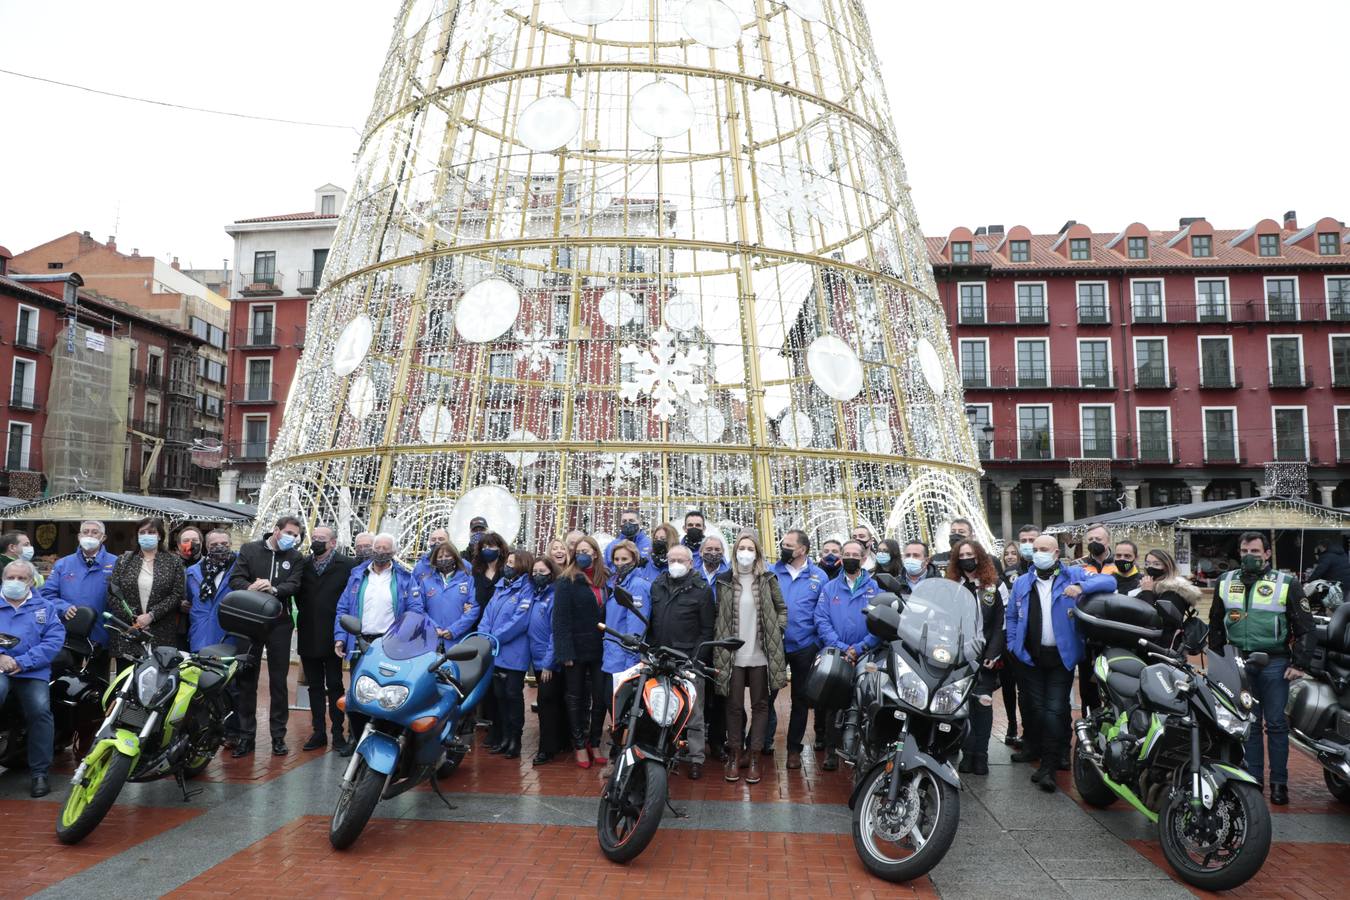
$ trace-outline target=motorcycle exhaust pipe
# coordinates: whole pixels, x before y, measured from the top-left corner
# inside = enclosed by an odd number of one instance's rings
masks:
[[[1101,758],[1097,751],[1092,739],[1090,728],[1085,720],[1079,718],[1074,725],[1074,729],[1077,740],[1079,753],[1095,763],[1099,763]]]
[[[1289,736],[1296,747],[1314,758],[1325,768],[1331,771],[1344,780],[1350,780],[1350,763],[1342,753],[1339,747],[1327,745],[1313,738],[1297,728],[1291,728]]]

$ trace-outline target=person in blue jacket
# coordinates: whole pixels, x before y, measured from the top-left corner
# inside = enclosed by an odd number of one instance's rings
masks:
[[[878,639],[868,632],[864,611],[881,589],[863,565],[867,550],[860,540],[850,539],[843,544],[841,552],[841,571],[839,576],[826,584],[822,591],[816,608],[815,623],[822,646],[840,649],[850,663],[857,663],[860,657],[878,644]],[[827,772],[838,769],[837,749],[840,736],[834,724],[833,711],[827,711],[826,757],[821,768]]]
[[[106,607],[107,583],[117,556],[107,551],[104,546],[106,531],[102,522],[92,520],[80,523],[79,550],[58,560],[39,590],[40,596],[54,607],[64,621],[75,616],[76,607],[90,607],[97,615],[89,637],[97,647],[89,664],[106,676],[109,665],[109,658],[106,651],[108,637],[102,623],[102,614]]]
[[[779,561],[770,567],[779,580],[779,586],[787,608],[787,626],[784,636],[784,648],[791,677],[791,707],[787,736],[787,769],[801,769],[801,757],[809,707],[805,689],[809,674],[821,646],[820,636],[815,623],[815,616],[821,594],[830,580],[823,570],[810,560],[810,537],[799,528],[785,533],[780,544]],[[777,724],[771,696],[768,742],[770,751]]]
[[[538,750],[531,761],[534,766],[544,765],[570,746],[571,740],[567,717],[561,668],[554,653],[552,620],[555,580],[561,569],[551,557],[543,556],[535,559],[530,575],[530,589],[533,593],[527,632],[530,650],[530,662],[537,679],[536,703],[539,726]]]
[[[652,548],[652,538],[642,529],[639,510],[633,508],[622,510],[620,517],[620,536],[610,542],[604,550],[605,561],[612,566],[612,553],[622,543],[626,541],[635,545],[638,555],[639,564],[650,556]]]
[[[699,554],[695,555],[695,564],[696,574],[701,575],[711,589],[716,590],[715,585],[719,576],[730,572],[730,565],[726,558],[725,546],[721,538],[717,535],[708,535],[701,541]]]
[[[529,625],[531,608],[535,595],[534,586],[528,574],[534,568],[534,557],[527,551],[516,549],[508,555],[502,578],[484,611],[477,630],[497,638],[499,646],[492,682],[497,714],[493,716],[488,738],[490,752],[502,754],[504,758],[513,759],[520,757],[524,718],[523,690],[525,673],[530,664]]]
[[[208,532],[205,538],[206,550],[200,561],[186,569],[187,599],[190,604],[188,638],[190,651],[197,652],[205,647],[224,642],[227,633],[219,624],[217,614],[220,601],[229,591],[228,583],[238,556],[232,550],[229,532],[217,529]]]
[[[428,535],[427,551],[419,556],[412,570],[414,578],[420,581],[422,577],[432,571],[432,559],[438,547],[449,540],[448,532],[443,528],[434,528]]]
[[[11,690],[17,694],[28,726],[27,757],[31,781],[30,792],[32,797],[42,797],[49,793],[48,773],[54,752],[54,722],[50,705],[50,665],[64,644],[65,632],[55,607],[34,593],[36,570],[28,561],[16,560],[5,565],[0,583],[0,632],[18,638],[18,645],[0,652],[0,709],[4,704]]]
[[[629,592],[642,615],[648,615],[650,604],[650,583],[640,576],[638,566],[639,552],[635,544],[629,541],[620,541],[613,549],[612,557],[614,568],[610,576],[605,607],[605,624],[607,628],[625,634],[645,634],[646,626],[637,614],[620,605],[613,595],[613,589],[618,586]],[[639,655],[626,649],[615,641],[606,640],[603,644],[601,670],[604,676],[606,695],[613,695],[613,676],[630,668],[639,661]],[[617,750],[611,739],[610,758],[614,759]],[[611,735],[615,723],[611,722]]]
[[[1075,669],[1085,652],[1084,643],[1069,612],[1081,595],[1116,590],[1115,575],[1090,573],[1086,568],[1062,564],[1057,539],[1052,535],[1040,535],[1033,543],[1032,567],[1014,582],[1005,612],[1007,647],[1022,665],[1022,682],[1019,686],[1028,696],[1027,710],[1038,721],[1024,722],[1024,749],[1012,756],[1018,762],[1040,759],[1040,766],[1031,778],[1046,792],[1056,791],[1055,771],[1067,770],[1071,720],[1070,701]]]
[[[428,555],[425,567],[421,560],[414,570],[413,577],[421,592],[426,611],[439,630],[448,631],[459,621],[472,606],[473,592],[473,577],[464,567],[463,561],[457,549],[452,542],[446,540],[439,543]]]

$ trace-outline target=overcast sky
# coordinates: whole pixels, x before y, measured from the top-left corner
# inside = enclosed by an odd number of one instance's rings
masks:
[[[1138,219],[1155,228],[1174,227],[1179,216],[1206,215],[1216,227],[1242,227],[1293,208],[1305,223],[1324,215],[1349,219],[1350,75],[1344,64],[1344,36],[1350,33],[1350,2],[1331,0],[1286,4],[1240,0],[1137,0],[1128,4],[1027,0],[1023,2],[866,0],[921,221],[929,235],[945,234],[954,225],[1025,224],[1037,231],[1055,231],[1069,217],[1109,232]],[[101,240],[116,232],[120,246],[199,267],[218,267],[231,248],[222,225],[237,218],[309,209],[317,185],[350,182],[356,131],[272,124],[149,106],[0,75],[0,243],[17,252],[72,230],[89,230]],[[398,0],[235,0],[227,5],[140,0],[132,4],[0,0],[0,68],[187,105],[351,126],[364,122]]]

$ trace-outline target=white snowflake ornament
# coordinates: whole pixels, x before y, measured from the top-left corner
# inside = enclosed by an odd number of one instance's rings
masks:
[[[653,401],[652,413],[665,422],[676,412],[675,402],[682,400],[686,405],[701,403],[708,397],[706,385],[694,381],[707,360],[704,350],[696,345],[683,350],[675,344],[675,335],[663,328],[653,333],[651,345],[644,348],[632,345],[624,346],[620,352],[621,363],[634,366],[635,380],[621,382],[620,398],[627,401],[635,401],[642,395],[648,395]]]
[[[613,482],[614,487],[634,482],[640,477],[640,455],[635,453],[618,453],[600,458],[592,471],[593,476],[600,480]]]
[[[514,355],[516,364],[523,364],[527,377],[537,374],[545,379],[552,373],[557,344],[542,323],[535,323],[527,330],[519,326],[513,334],[513,339],[520,344]]]

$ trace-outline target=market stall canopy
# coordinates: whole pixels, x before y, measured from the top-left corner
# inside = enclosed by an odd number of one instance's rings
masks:
[[[75,522],[88,519],[110,522],[129,522],[148,516],[161,516],[170,530],[182,522],[206,523],[210,522],[246,526],[253,521],[256,509],[250,506],[98,491],[77,491],[6,506],[0,498],[0,518],[11,521]]]
[[[1103,513],[1047,527],[1045,533],[1079,535],[1091,524],[1100,523],[1107,525],[1112,531],[1169,528],[1181,530],[1218,530],[1273,529],[1340,530],[1350,529],[1350,510],[1326,506],[1291,497],[1272,496],[1170,505]]]

